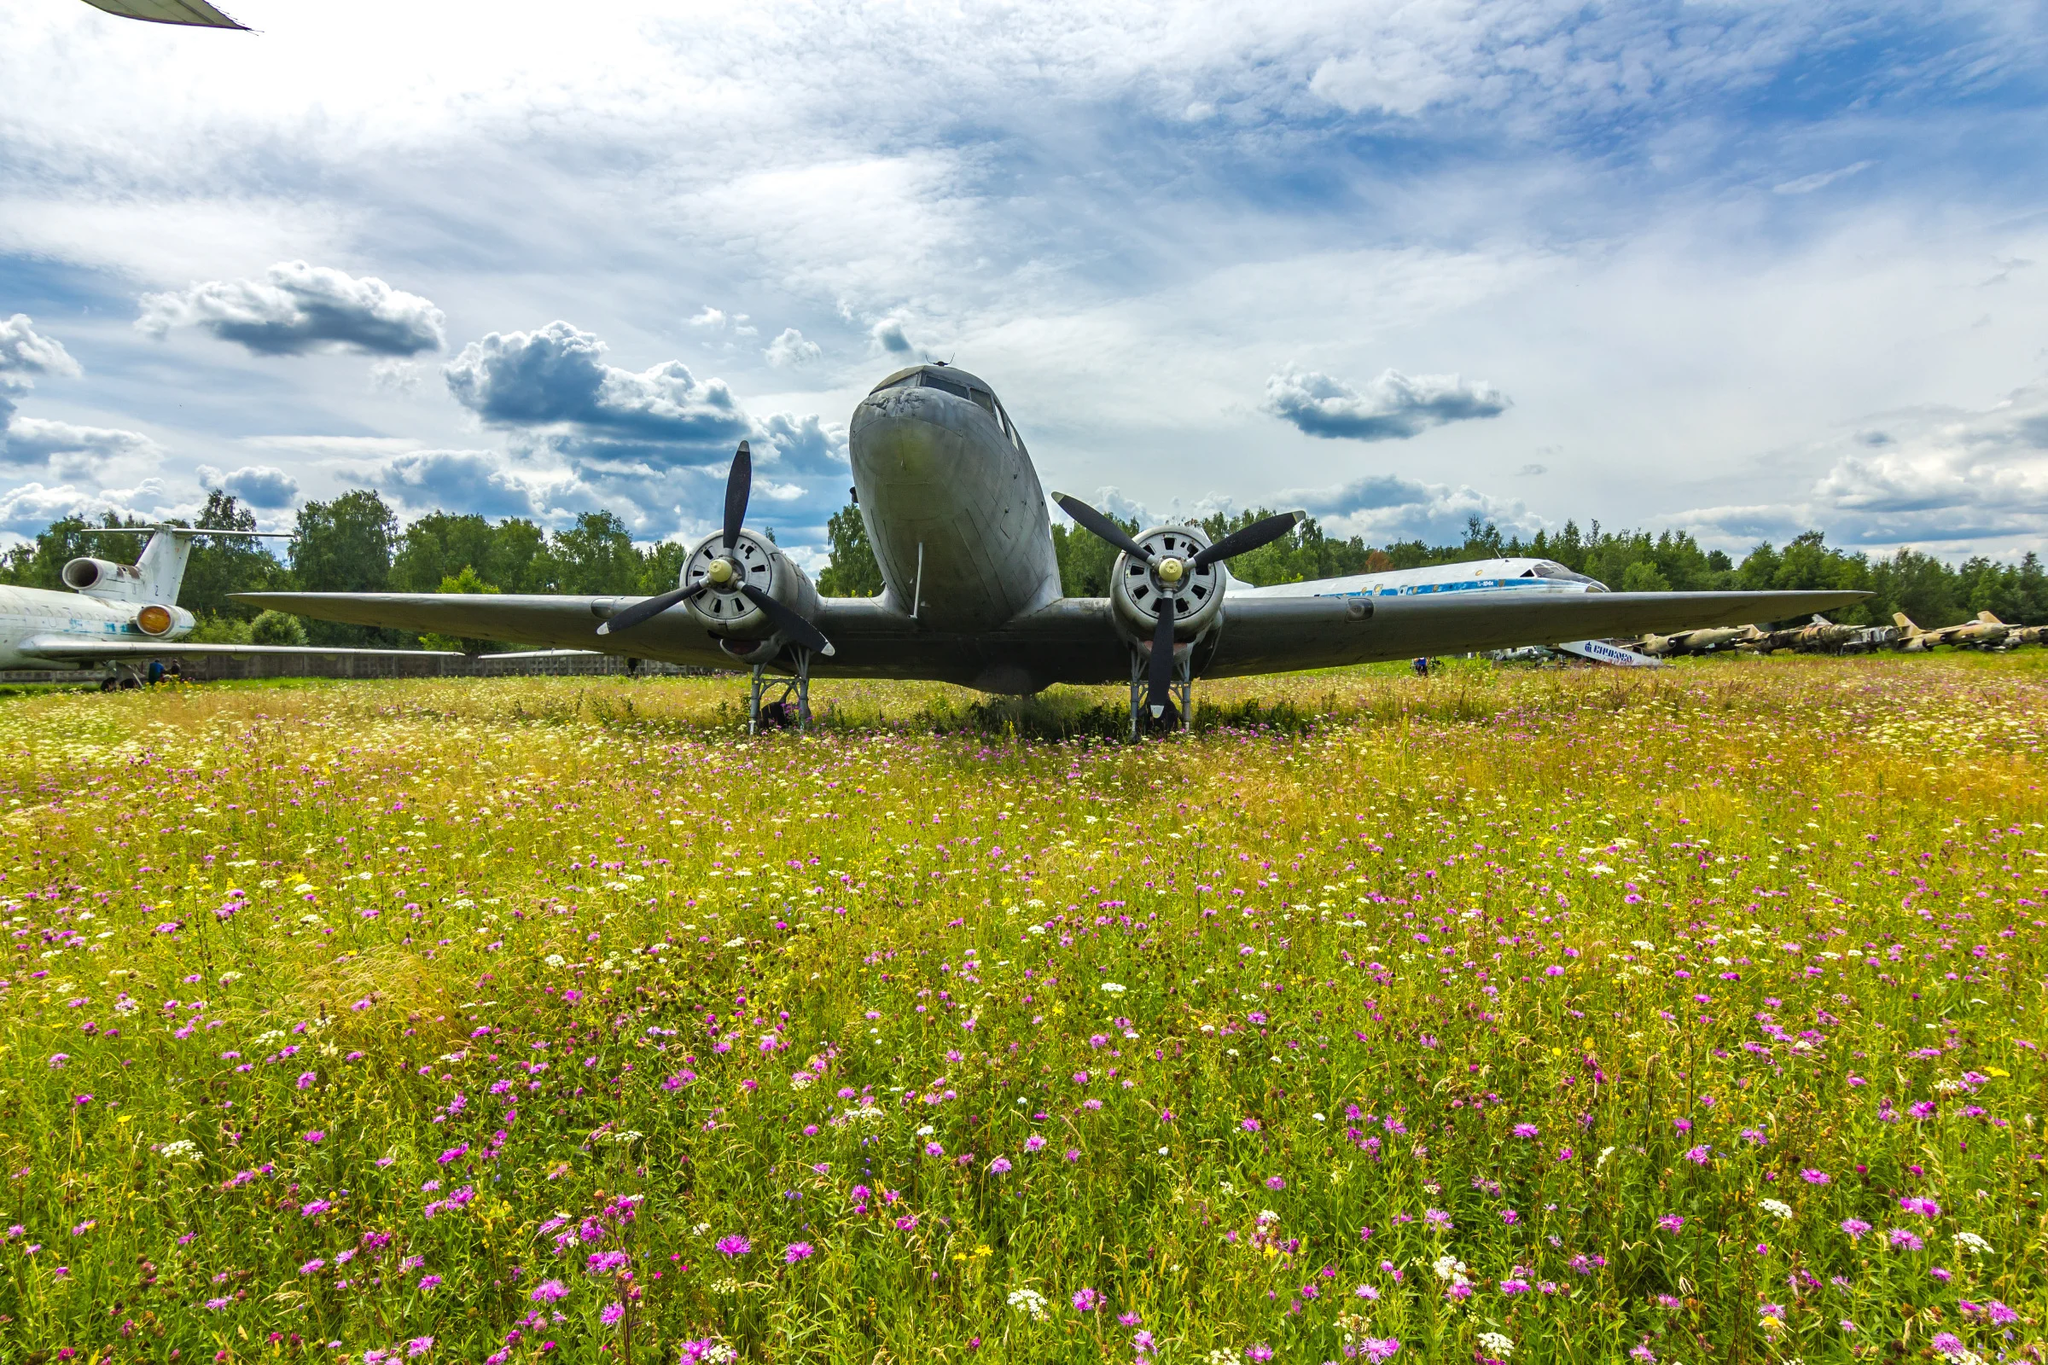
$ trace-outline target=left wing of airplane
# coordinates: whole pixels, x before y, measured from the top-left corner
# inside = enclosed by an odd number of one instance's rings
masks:
[[[1350,596],[1284,597],[1226,596],[1215,655],[1200,670],[1204,677],[1232,676],[1616,637],[1771,620],[1848,604],[1868,595],[1860,592],[1718,592],[1525,594],[1512,592],[1473,592],[1370,598]]]

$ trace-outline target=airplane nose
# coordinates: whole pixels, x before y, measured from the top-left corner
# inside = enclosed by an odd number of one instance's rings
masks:
[[[923,483],[942,479],[968,449],[962,439],[966,415],[954,409],[973,406],[939,391],[927,389],[894,389],[867,396],[855,409],[849,432],[850,453],[856,472],[892,482]]]

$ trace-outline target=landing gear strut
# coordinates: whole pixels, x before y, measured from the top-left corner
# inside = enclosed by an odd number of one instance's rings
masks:
[[[1191,669],[1193,651],[1192,644],[1174,648],[1169,705],[1159,718],[1153,718],[1147,704],[1149,655],[1136,647],[1132,648],[1129,703],[1131,741],[1136,741],[1149,730],[1168,731],[1191,726],[1194,714]]]
[[[751,670],[750,691],[749,734],[760,734],[767,730],[795,727],[801,732],[807,732],[813,723],[808,698],[809,673],[812,651],[799,645],[790,645],[795,667],[794,676],[767,675],[765,665],[756,664]]]

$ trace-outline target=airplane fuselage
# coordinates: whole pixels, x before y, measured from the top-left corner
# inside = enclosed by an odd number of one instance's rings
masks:
[[[93,641],[161,642],[182,637],[190,628],[178,621],[163,635],[152,636],[136,628],[137,606],[134,602],[107,602],[85,594],[32,588],[0,586],[0,669],[69,669],[87,666],[23,652],[21,645],[32,638],[61,636]]]
[[[966,372],[919,366],[890,376],[857,406],[850,427],[850,457],[857,498],[892,606],[936,631],[990,631],[1061,596],[1045,493],[1025,448],[991,389]]]
[[[891,605],[934,630],[968,633],[993,630],[1062,598],[1045,492],[1024,444],[994,391],[976,377],[949,367],[917,366],[890,375],[857,406],[850,425],[850,455],[857,498]],[[1546,559],[1500,558],[1258,587],[1230,579],[1232,597],[1404,596],[1475,591],[1533,593],[1605,591],[1606,586]]]

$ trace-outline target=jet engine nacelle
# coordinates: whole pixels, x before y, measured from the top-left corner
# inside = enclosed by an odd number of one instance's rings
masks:
[[[105,598],[123,598],[140,591],[141,577],[138,568],[89,557],[71,559],[61,568],[60,577],[65,585],[77,591]]]
[[[776,634],[777,628],[764,611],[741,591],[742,583],[764,592],[808,620],[816,617],[820,597],[808,576],[770,540],[744,529],[730,551],[721,532],[715,532],[699,543],[684,564],[679,587],[708,587],[689,601],[688,610],[709,633],[733,641],[763,641]]]
[[[1180,641],[1194,640],[1214,625],[1220,615],[1227,573],[1220,562],[1193,568],[1192,558],[1211,543],[1201,530],[1189,526],[1169,525],[1143,531],[1135,538],[1140,546],[1158,558],[1154,564],[1132,558],[1127,552],[1118,554],[1110,575],[1110,595],[1116,622],[1135,642],[1150,643],[1158,623],[1161,598],[1170,595],[1175,599],[1174,637]]]
[[[180,607],[152,602],[138,611],[133,624],[143,634],[157,639],[169,638],[190,629],[196,621],[190,612]]]

